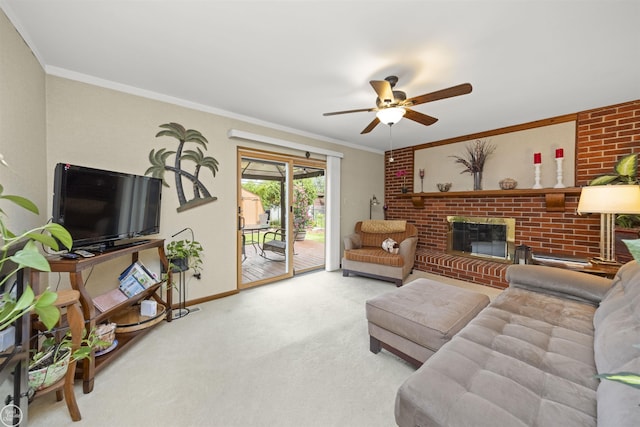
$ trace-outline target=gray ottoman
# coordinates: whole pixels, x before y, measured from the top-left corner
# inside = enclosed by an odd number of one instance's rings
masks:
[[[393,291],[371,299],[366,302],[366,314],[370,339],[370,350],[377,354],[382,347],[417,366],[421,365],[445,343],[447,342],[484,308],[489,302],[489,296],[458,287],[441,283],[430,279],[417,279]]]

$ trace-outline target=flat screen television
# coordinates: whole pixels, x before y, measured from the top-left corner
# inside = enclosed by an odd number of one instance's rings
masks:
[[[160,233],[160,224],[162,179],[98,169],[68,164],[60,163],[55,167],[53,198],[53,221],[65,227],[73,237],[73,248],[90,248],[100,250],[115,246],[123,240]]]

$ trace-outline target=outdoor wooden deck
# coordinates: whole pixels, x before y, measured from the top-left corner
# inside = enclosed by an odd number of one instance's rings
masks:
[[[271,259],[266,259],[260,255],[260,248],[256,245],[247,244],[245,248],[246,258],[242,264],[242,282],[243,284],[262,280],[284,274],[286,266],[284,262],[284,257],[268,251],[267,256]],[[309,270],[323,268],[325,263],[324,254],[324,243],[310,240],[304,240],[302,241],[296,241],[294,245],[294,272],[298,273]]]

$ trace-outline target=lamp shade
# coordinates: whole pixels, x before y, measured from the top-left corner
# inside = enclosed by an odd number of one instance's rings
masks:
[[[582,188],[581,194],[577,210],[580,213],[597,213],[620,214],[640,214],[640,185],[605,185],[601,186],[587,186]]]
[[[391,107],[387,108],[380,109],[376,114],[377,118],[383,123],[389,125],[393,125],[400,121],[406,112],[404,108],[396,107]]]

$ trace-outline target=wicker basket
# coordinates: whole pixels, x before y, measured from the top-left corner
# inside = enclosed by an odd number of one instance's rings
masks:
[[[116,327],[116,323],[100,324],[96,329],[96,334],[100,341],[104,341],[106,343],[103,345],[97,345],[93,348],[97,352],[102,351],[110,347],[113,343],[115,339]]]

